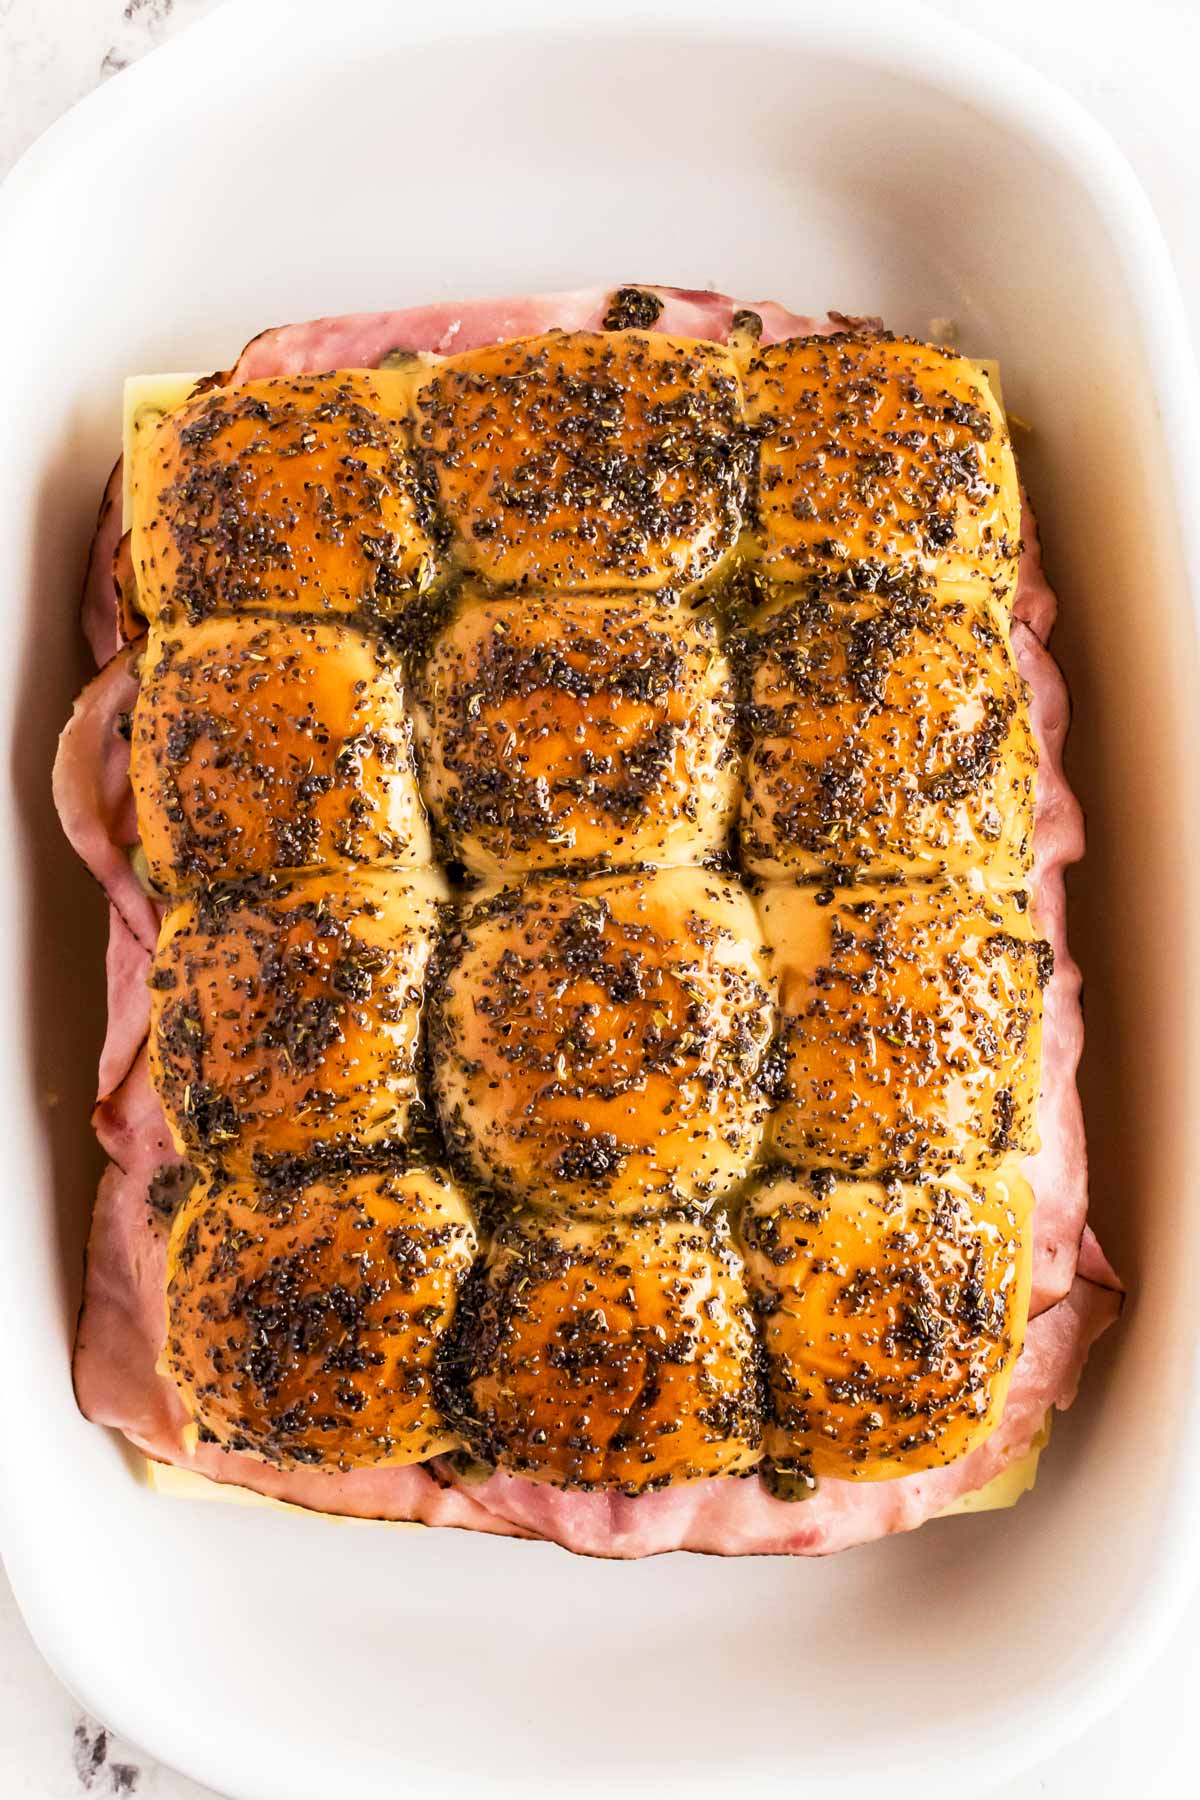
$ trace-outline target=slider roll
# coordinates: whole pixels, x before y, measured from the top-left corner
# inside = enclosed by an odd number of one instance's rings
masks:
[[[978,1163],[988,1166],[1038,1148],[1036,1114],[1043,987],[1053,966],[1049,946],[1036,936],[1023,894],[992,893],[972,885],[945,882],[909,888],[859,887],[838,890],[779,884],[766,888],[761,903],[764,932],[779,983],[781,1055],[769,1143],[775,1157],[791,1166],[877,1175]]]
[[[237,616],[212,617],[175,635],[156,630],[150,634],[132,724],[132,779],[149,878],[162,893],[179,894],[210,883],[281,870],[365,863],[419,866],[430,860],[428,830],[412,764],[411,733],[398,668],[377,644],[343,621],[287,621]]]
[[[949,1174],[912,1183],[855,1181],[817,1172],[803,1179],[780,1173],[762,1185],[743,1211],[747,1274],[767,1356],[770,1407],[765,1446],[776,1463],[811,1477],[874,1481],[941,1467],[978,1447],[998,1423],[1023,1337],[1030,1300],[1032,1194],[1023,1179],[1007,1166],[993,1173]]]
[[[726,850],[738,793],[733,682],[712,611],[638,593],[595,596],[551,591],[520,598],[491,596],[468,587],[413,686],[424,791],[449,856],[492,881],[569,863],[674,864],[698,861]]]
[[[232,388],[209,388],[137,433],[131,471],[131,555],[140,610],[149,621],[176,630],[220,612],[284,615],[358,614],[387,619],[431,585],[436,575],[437,544],[432,509],[407,438],[411,380],[406,374],[379,370],[271,377]]]
[[[785,877],[925,880],[985,870],[994,886],[1021,887],[1032,870],[1037,750],[1007,630],[961,598],[937,597],[916,587],[886,597],[857,595],[840,577],[824,583],[779,592],[738,634],[737,653],[745,684],[748,751],[741,819],[741,852],[747,872],[767,880]]]
[[[740,886],[697,867],[625,875],[531,880],[470,909],[447,939],[436,978],[431,1011],[431,1066],[439,1120],[452,1150],[473,1173],[513,1201],[528,1201],[559,1215],[581,1213],[607,1218],[712,1204],[744,1180],[759,1147],[767,1105],[763,1065],[773,1029],[771,991],[755,909]]]
[[[274,1190],[255,1183],[202,1180],[174,1219],[168,1250],[166,1342],[161,1360],[205,1440],[232,1451],[247,1452],[282,1467],[311,1466],[340,1471],[420,1461],[456,1443],[434,1397],[435,1373],[475,1251],[475,1228],[466,1200],[445,1176],[425,1168],[402,1173],[378,1170]]]
[[[746,456],[739,377],[731,353],[713,343],[623,329],[615,332],[551,334],[473,350],[439,363],[416,395],[416,444],[432,473],[438,505],[453,534],[455,561],[495,585],[571,590],[657,589],[687,585],[711,573],[733,547],[740,526]]]
[[[745,370],[746,419],[760,449],[751,494],[750,556],[763,573],[779,582],[837,573],[865,592],[888,588],[899,576],[968,589],[976,605],[994,602],[1005,615],[1011,603],[1020,548],[1020,495],[1004,415],[977,366],[943,348],[888,336],[847,333],[790,340],[756,351]]]
[[[762,1391],[753,1318],[746,1298],[741,1262],[724,1222],[679,1218],[620,1223],[532,1221],[525,1217],[501,1227],[463,1310],[454,1358],[447,1365],[457,1385],[451,1407],[474,1453],[513,1474],[558,1485],[635,1494],[666,1485],[749,1470],[760,1457]]]
[[[398,1147],[404,1139],[418,1095],[416,1065],[422,996],[445,888],[435,873],[377,868],[262,877],[250,882],[202,890],[167,912],[151,976],[150,1069],[177,1146],[191,1161],[243,1175],[291,1159]]]

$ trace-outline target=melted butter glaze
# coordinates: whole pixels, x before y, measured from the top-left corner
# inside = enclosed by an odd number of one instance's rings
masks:
[[[1026,1183],[1010,1168],[968,1177],[952,1172],[919,1183],[800,1179],[780,1172],[763,1184],[748,1204],[743,1218],[748,1273],[767,1354],[772,1408],[767,1447],[784,1464],[799,1463],[817,1477],[878,1479],[939,1466],[970,1452],[997,1424],[1024,1333],[1031,1276],[1029,1221],[1034,1201]]]
[[[782,1472],[885,1477],[961,1455],[997,1417],[1028,1306],[1028,1205],[1006,1159],[1031,1146],[1043,953],[1024,908],[1035,761],[1006,631],[1018,536],[1015,474],[1001,413],[970,363],[851,323],[839,337],[759,347],[753,314],[721,345],[658,335],[636,289],[620,291],[600,333],[555,333],[387,370],[262,382],[200,396],[155,432],[129,555],[153,629],[133,729],[134,778],[148,866],[163,891],[197,894],[168,919],[156,967],[159,1086],[183,1145],[211,1170],[173,1227],[168,1364],[204,1432],[274,1461],[345,1467],[426,1454],[458,1429],[476,1454],[536,1480],[629,1492],[775,1460]],[[346,1243],[376,1245],[404,1174],[369,1162],[409,1136],[414,1066],[445,1138],[425,1147],[469,1176],[494,1235],[454,1318],[475,1230],[458,1191],[436,1174],[435,1228],[406,1278],[437,1296],[410,1313],[367,1280],[339,1351],[313,1350],[345,1287]],[[429,935],[396,898],[358,905],[389,864],[423,868],[431,855],[409,752],[404,670],[419,733],[419,782],[450,867],[499,889],[467,900],[424,977]],[[391,959],[363,998],[335,1003],[340,962],[304,905]],[[194,1118],[196,1089],[236,1097],[213,1135]],[[767,885],[756,903],[732,874],[729,851]],[[745,1193],[746,1270],[727,1211]],[[412,1063],[423,984],[430,999],[429,1040]],[[251,1341],[266,1329],[273,1353],[257,1371]],[[233,882],[218,922],[210,884]],[[765,1135],[769,1169],[748,1187]]]
[[[411,383],[389,371],[345,371],[317,377],[276,377],[205,391],[162,419],[133,460],[129,559],[143,617],[166,626],[193,624],[217,611],[389,614],[432,580],[435,547],[429,501],[404,435]]]
[[[168,1249],[166,1341],[162,1359],[207,1439],[283,1466],[318,1466],[335,1469],[416,1462],[453,1445],[433,1396],[434,1363],[476,1249],[475,1227],[466,1200],[445,1177],[428,1170],[377,1169],[328,1181],[312,1181],[274,1192],[254,1183],[200,1182],[175,1216]]]
[[[499,1228],[480,1279],[462,1313],[461,1427],[478,1455],[535,1479],[633,1494],[670,1483],[749,1470],[761,1456],[762,1390],[754,1320],[746,1300],[740,1259],[724,1221],[678,1217],[622,1224],[518,1218]]]
[[[425,794],[451,857],[485,878],[500,879],[569,862],[672,863],[698,861],[726,850],[738,792],[738,760],[732,739],[735,709],[732,676],[711,608],[696,609],[668,599],[630,594],[594,597],[554,591],[520,599],[467,589],[414,686],[414,700]]]
[[[505,891],[468,912],[446,941],[436,986],[431,1027],[432,1074],[439,1115],[453,1150],[485,1181],[550,1209],[616,1215],[718,1200],[744,1179],[758,1148],[767,1105],[762,1077],[772,1026],[771,999],[755,908],[738,884],[697,867],[581,879],[550,878]]]

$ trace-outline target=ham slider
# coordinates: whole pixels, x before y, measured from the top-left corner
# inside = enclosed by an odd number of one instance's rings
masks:
[[[99,551],[88,574],[89,631],[130,640],[80,699],[55,775],[64,821],[113,900],[109,966],[113,1017],[96,1125],[111,1159],[97,1207],[76,1370],[81,1403],[163,1462],[306,1506],[544,1537],[606,1557],[674,1548],[819,1553],[1016,1492],[1120,1286],[1084,1229],[1085,1166],[1074,1068],[1082,1033],[1060,873],[1082,842],[1060,761],[1066,702],[1040,643],[1053,605],[1037,574],[1004,413],[979,365],[859,319],[817,322],[700,293],[626,290],[334,320],[263,334],[225,375],[146,390],[129,432],[128,535],[106,587]],[[118,534],[113,487],[100,527],[110,554]]]

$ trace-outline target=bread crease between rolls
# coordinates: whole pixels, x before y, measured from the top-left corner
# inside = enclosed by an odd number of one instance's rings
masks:
[[[153,974],[153,1074],[178,1146],[203,1174],[173,1229],[167,1365],[202,1431],[265,1458],[338,1467],[421,1459],[462,1441],[476,1458],[542,1482],[627,1492],[720,1474],[883,1479],[965,1455],[997,1421],[1028,1311],[1031,1201],[1018,1166],[1036,1147],[1041,996],[1051,965],[1029,905],[1037,755],[1008,633],[1021,519],[1004,414],[975,366],[945,350],[860,330],[757,348],[617,329],[555,333],[375,371],[267,379],[196,394],[139,437],[127,561],[149,629],[130,734],[142,849],[152,887],[169,900]]]

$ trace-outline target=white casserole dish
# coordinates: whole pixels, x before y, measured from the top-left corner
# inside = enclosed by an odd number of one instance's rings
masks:
[[[611,5],[507,4],[503,31],[481,0],[411,14],[382,0],[240,0],[84,103],[33,149],[4,189],[2,322],[12,370],[0,439],[11,674],[1,697],[13,776],[2,797],[13,874],[3,891],[6,1202],[0,1213],[0,1361],[5,1383],[3,1552],[17,1594],[47,1658],[91,1710],[156,1755],[242,1800],[442,1793],[689,1792],[770,1783],[850,1796],[919,1779],[928,1794],[1000,1780],[1094,1718],[1159,1641],[1190,1579],[1200,1513],[1195,1307],[1200,1225],[1190,1186],[1200,1095],[1200,958],[1189,921],[1200,872],[1196,606],[1200,449],[1195,372],[1166,257],[1143,198],[1113,148],[1063,97],[1016,62],[903,11],[749,1],[732,20],[717,0],[641,6],[633,26]],[[121,377],[133,369],[222,366],[260,326],[313,314],[630,279],[719,287],[815,310],[881,311],[899,329],[953,316],[964,349],[1000,358],[1009,407],[1037,427],[1022,450],[1063,612],[1054,644],[1075,694],[1069,770],[1090,814],[1090,856],[1073,881],[1072,945],[1089,981],[1084,1085],[1094,1170],[1093,1223],[1133,1291],[1124,1319],[1088,1364],[1082,1402],[1058,1428],[1035,1493],[1011,1513],[950,1521],[826,1562],[672,1557],[631,1565],[588,1563],[545,1546],[156,1499],[121,1444],[76,1414],[68,1358],[97,1156],[86,1123],[101,1025],[103,907],[59,832],[47,792],[53,741],[83,674],[74,598],[96,502],[118,435]]]

